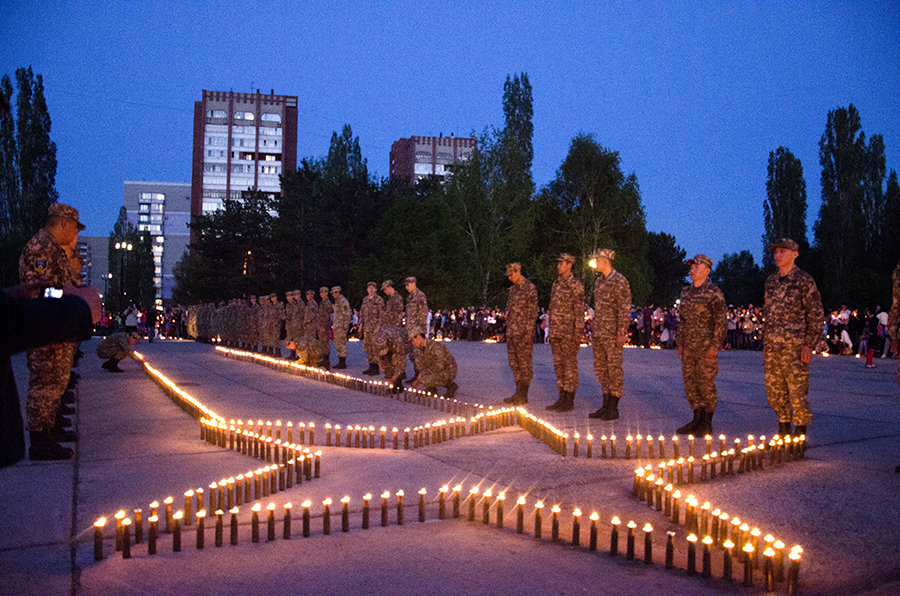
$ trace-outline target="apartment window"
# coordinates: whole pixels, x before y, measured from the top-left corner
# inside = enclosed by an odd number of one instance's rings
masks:
[[[235,112],[235,120],[251,121],[255,120],[255,115],[251,112]]]
[[[139,204],[139,212],[142,213],[149,213],[150,211],[150,204],[148,203],[143,203],[143,202]]]
[[[270,113],[264,113],[260,116],[262,121],[278,123],[279,125],[281,122],[281,118],[280,114]]]

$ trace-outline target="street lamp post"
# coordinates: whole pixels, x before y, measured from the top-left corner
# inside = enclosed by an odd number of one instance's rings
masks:
[[[125,289],[124,266],[124,262],[127,252],[130,252],[133,248],[133,244],[123,241],[115,243],[114,247],[119,253],[119,274],[120,296],[120,307],[124,312],[125,304],[125,298],[126,294]]]

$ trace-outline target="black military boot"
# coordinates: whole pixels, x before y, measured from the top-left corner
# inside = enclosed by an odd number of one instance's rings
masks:
[[[453,380],[446,386],[446,391],[444,395],[445,399],[452,399],[455,395],[456,391],[458,390],[458,386]]]
[[[574,410],[574,405],[575,391],[567,391],[565,397],[565,402],[557,408],[557,411],[562,412],[568,412]]]
[[[55,427],[51,430],[51,435],[54,440],[61,443],[64,442],[73,442],[77,441],[77,434],[73,431]]]
[[[379,366],[375,363],[369,363],[369,367],[361,374],[372,376],[378,375],[379,371]]]
[[[392,388],[392,393],[397,394],[401,393],[403,389],[403,382],[405,378],[405,373],[401,373],[397,380],[394,384]]]
[[[589,418],[595,419],[602,418],[602,416],[609,407],[610,397],[609,395],[604,393],[603,396],[603,402],[601,408],[589,414]]]
[[[334,366],[335,369],[345,369],[347,368],[346,363],[346,357],[339,357],[339,361],[337,365]]]
[[[689,422],[683,426],[678,428],[676,431],[677,434],[687,435],[690,434],[697,434],[697,429],[699,422],[700,424],[702,413],[701,415],[702,409],[693,409],[693,419]]]
[[[796,438],[802,435],[806,435],[807,429],[806,425],[797,425],[794,429],[793,434]]]
[[[73,425],[70,419],[58,413],[57,413],[54,424],[56,428],[69,428]]]
[[[76,398],[74,392],[68,389],[61,397],[61,404],[70,405],[74,405],[76,402]]]
[[[606,421],[619,419],[618,404],[620,397],[610,395],[610,402],[608,407],[605,412],[601,415],[601,419]]]
[[[42,431],[38,432],[32,431],[30,434],[29,459],[38,461],[59,460],[67,460],[72,459],[74,453],[72,449],[61,446],[53,437],[51,431]]]
[[[697,435],[703,436],[712,435],[713,431],[712,424],[712,420],[714,412],[709,412],[701,409],[701,419],[698,425],[697,430]]]
[[[548,405],[545,409],[549,411],[558,411],[560,407],[566,403],[567,399],[567,392],[560,389],[558,400],[549,406]]]
[[[783,437],[791,434],[791,422],[779,422],[778,435]]]
[[[527,382],[523,382],[517,385],[517,389],[520,393],[519,400],[516,405],[523,405],[528,403],[528,393],[530,384]]]

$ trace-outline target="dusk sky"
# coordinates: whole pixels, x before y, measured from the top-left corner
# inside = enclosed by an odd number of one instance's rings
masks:
[[[55,2],[1,0],[0,9],[0,72],[13,76],[17,67],[30,66],[43,77],[58,155],[57,187],[61,201],[78,207],[90,235],[108,235],[122,203],[123,180],[190,182],[193,105],[203,89],[295,95],[299,96],[298,157],[326,155],[331,133],[350,123],[374,176],[387,176],[390,144],[409,135],[468,135],[502,123],[502,87],[507,74],[528,72],[534,95],[534,179],[538,188],[552,180],[576,133],[592,133],[602,145],[620,153],[623,170],[637,175],[650,230],[671,233],[690,256],[700,251],[718,260],[725,253],[749,249],[760,259],[768,152],[785,145],[801,160],[807,185],[809,234],[820,204],[818,145],[829,110],[854,104],[861,114],[863,131],[884,136],[888,168],[900,169],[900,5],[896,2],[446,2]]]

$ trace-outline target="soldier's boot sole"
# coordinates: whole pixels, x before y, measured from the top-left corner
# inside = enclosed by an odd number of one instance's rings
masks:
[[[618,404],[620,398],[615,396],[610,396],[610,402],[609,406],[606,411],[601,417],[601,419],[606,421],[615,420],[619,418]]]
[[[701,419],[701,409],[693,409],[693,419],[689,422],[676,430],[676,433],[684,435],[694,434]]]

